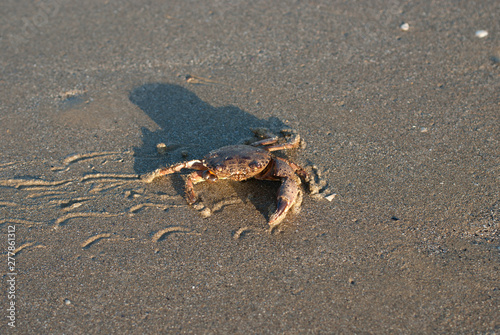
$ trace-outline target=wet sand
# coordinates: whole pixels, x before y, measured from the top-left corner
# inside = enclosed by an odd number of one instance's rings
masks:
[[[499,2],[424,1],[407,3],[395,1],[351,2],[216,2],[154,1],[143,4],[92,1],[85,4],[59,0],[2,3],[0,119],[0,215],[3,263],[8,263],[9,240],[15,247],[15,268],[3,270],[2,317],[0,332],[38,333],[314,333],[500,333],[500,197],[499,178],[500,43]],[[294,128],[307,142],[306,148],[287,153],[288,158],[303,165],[315,164],[335,196],[332,201],[305,194],[300,212],[291,215],[270,235],[266,225],[280,183],[256,181],[200,184],[196,188],[212,215],[206,219],[184,201],[182,175],[168,176],[146,185],[138,176],[186,159],[194,159],[224,145],[237,144],[251,136],[251,127]],[[7,308],[15,302],[15,321],[9,320]],[[158,154],[157,143],[167,144],[167,154]],[[480,29],[488,31],[486,38],[474,35]]]

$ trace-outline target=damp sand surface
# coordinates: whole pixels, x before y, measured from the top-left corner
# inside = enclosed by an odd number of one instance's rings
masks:
[[[356,2],[274,3],[228,1],[187,5],[184,1],[154,1],[147,4],[90,1],[84,4],[58,1],[5,4],[2,21],[0,99],[0,225],[4,259],[7,263],[9,238],[14,241],[15,268],[3,273],[4,289],[15,289],[15,300],[4,291],[0,333],[11,332],[6,306],[15,302],[15,325],[18,333],[256,333],[495,333],[500,331],[500,219],[499,154],[500,30],[498,1],[468,2],[372,2],[362,6]],[[201,158],[214,148],[241,143],[252,136],[251,128],[294,129],[303,137],[306,147],[278,154],[304,166],[317,166],[323,196],[305,193],[300,210],[289,214],[281,226],[269,233],[267,221],[275,205],[279,183],[256,180],[195,185],[204,207],[189,207],[183,197],[184,175],[170,175],[146,183],[140,177],[166,165]]]

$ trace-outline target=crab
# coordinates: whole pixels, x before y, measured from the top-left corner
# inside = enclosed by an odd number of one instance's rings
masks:
[[[194,190],[194,185],[204,181],[213,182],[226,179],[238,181],[242,181],[254,178],[260,180],[282,181],[277,196],[277,207],[275,211],[270,217],[268,222],[271,229],[277,226],[285,217],[288,211],[295,205],[299,206],[301,198],[301,179],[307,180],[307,173],[303,168],[292,162],[282,158],[274,156],[271,152],[281,150],[298,148],[301,142],[299,134],[292,136],[286,143],[278,144],[279,137],[264,134],[268,137],[248,145],[244,144],[225,146],[210,152],[202,160],[192,160],[176,164],[156,170],[153,178],[179,172],[184,169],[196,170],[187,177],[185,185],[186,200],[191,206],[198,201],[198,197]],[[258,130],[253,130],[257,136],[265,137]]]

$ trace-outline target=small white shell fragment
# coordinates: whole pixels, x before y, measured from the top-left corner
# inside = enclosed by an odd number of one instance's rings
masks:
[[[484,30],[479,30],[475,32],[475,36],[479,38],[483,38],[487,36],[488,35],[488,31]]]
[[[332,194],[331,194],[327,196],[325,196],[325,199],[331,202],[332,200],[338,195],[334,193]]]
[[[410,26],[409,25],[408,23],[402,23],[399,28],[404,31],[408,31]]]
[[[421,134],[422,133],[428,132],[428,128],[426,127],[421,127],[420,130]]]

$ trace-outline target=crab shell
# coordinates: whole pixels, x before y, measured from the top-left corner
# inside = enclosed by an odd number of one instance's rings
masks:
[[[237,181],[241,181],[251,178],[260,173],[267,167],[273,158],[269,152],[263,149],[246,145],[233,145],[220,148],[211,152],[204,157],[203,162],[207,169],[214,179],[229,179]]]

